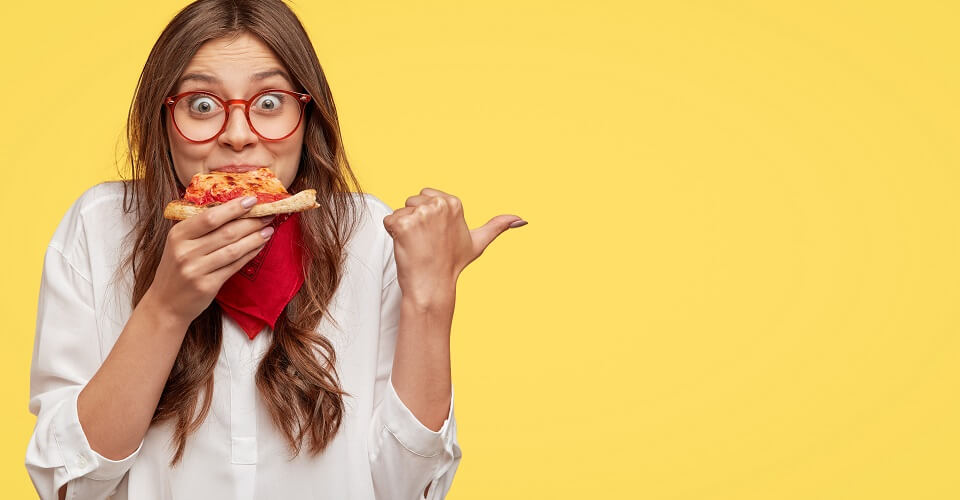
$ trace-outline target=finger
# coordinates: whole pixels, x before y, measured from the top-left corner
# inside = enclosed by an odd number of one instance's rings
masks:
[[[206,255],[216,251],[221,248],[236,242],[249,235],[258,232],[273,221],[274,216],[267,216],[258,218],[243,218],[232,220],[213,231],[195,240],[196,248],[197,255]]]
[[[385,216],[382,222],[389,235],[393,237],[397,228],[397,223],[403,216],[411,214],[415,212],[415,207],[403,207],[396,210],[391,214]]]
[[[181,227],[182,235],[187,239],[195,239],[213,231],[227,222],[238,218],[249,211],[256,202],[257,198],[252,196],[233,199],[221,205],[212,207],[177,224]],[[245,201],[249,206],[244,206]]]
[[[210,274],[210,278],[221,284],[226,281],[260,253],[266,244],[266,240],[265,239],[261,245],[250,250],[237,260],[223,267],[218,269]]]
[[[436,203],[439,205],[445,205],[455,209],[461,209],[462,205],[461,201],[458,197],[436,189],[430,188],[423,188],[420,195],[426,197],[423,204],[432,203]]]
[[[411,213],[415,213],[415,207],[410,207],[406,206],[400,208],[396,210],[391,214],[386,217],[398,218]]]
[[[429,201],[433,197],[425,195],[415,195],[407,198],[405,206],[408,207],[415,207],[423,204]]]
[[[508,229],[512,223],[523,220],[523,219],[514,215],[500,215],[490,219],[485,225],[470,231],[473,239],[475,255],[480,255],[494,239]]]
[[[426,187],[421,190],[420,194],[424,195],[433,196],[452,196],[447,193],[433,188]]]
[[[237,241],[222,247],[201,258],[198,264],[199,269],[203,272],[208,273],[229,265],[244,256],[248,252],[265,244],[268,239],[274,234],[274,228],[270,227],[266,227],[261,230],[247,235]]]

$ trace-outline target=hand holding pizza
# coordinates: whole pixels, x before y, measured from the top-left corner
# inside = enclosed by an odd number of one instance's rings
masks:
[[[466,223],[461,202],[457,197],[435,189],[423,188],[419,195],[407,198],[405,206],[382,219],[384,226],[394,241],[394,248],[399,284],[405,297],[410,297],[416,303],[427,307],[436,303],[450,300],[458,277],[464,268],[479,256],[495,238],[511,227],[519,227],[527,223],[515,215],[501,215],[494,217],[481,227],[471,230]]]
[[[213,300],[224,282],[258,254],[272,235],[273,227],[266,227],[274,217],[251,218],[243,217],[248,214],[256,201],[256,197],[241,197],[207,209],[176,224],[168,231],[164,250],[153,281],[144,297],[181,320],[188,322],[196,318]]]

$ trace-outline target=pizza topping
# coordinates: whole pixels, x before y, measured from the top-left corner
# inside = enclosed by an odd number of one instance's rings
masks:
[[[197,174],[193,176],[184,196],[184,200],[200,206],[204,206],[214,203],[223,203],[238,197],[248,196],[256,196],[259,203],[267,203],[290,197],[277,177],[267,167],[247,172],[230,174],[216,171],[205,174]]]

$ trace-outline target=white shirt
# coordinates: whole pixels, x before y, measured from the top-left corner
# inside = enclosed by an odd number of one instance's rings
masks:
[[[390,379],[401,303],[392,241],[381,222],[393,210],[373,195],[364,194],[362,222],[346,249],[345,275],[329,307],[341,330],[325,317],[317,328],[334,344],[341,387],[355,397],[344,397],[346,412],[338,433],[325,451],[314,458],[304,451],[290,462],[286,441],[273,425],[254,384],[255,369],[270,343],[272,331],[267,327],[251,341],[233,320],[224,314],[222,350],[215,369],[212,408],[201,428],[189,436],[181,464],[170,468],[172,422],[151,425],[137,451],[119,461],[106,459],[91,448],[77,417],[77,396],[105,359],[131,314],[132,271],[126,270],[122,288],[108,284],[122,257],[121,240],[133,225],[130,216],[122,213],[123,185],[110,181],[88,189],[70,208],[52,236],[44,258],[32,365],[29,409],[38,419],[26,453],[26,467],[41,499],[55,499],[62,484],[69,483],[67,499],[202,500],[219,499],[417,499],[429,484],[428,500],[442,499],[448,492],[462,455],[457,440],[453,404],[441,429],[435,432],[424,426],[400,400]]]

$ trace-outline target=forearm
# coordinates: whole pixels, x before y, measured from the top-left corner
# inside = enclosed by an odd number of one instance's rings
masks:
[[[132,313],[116,343],[100,368],[80,393],[77,406],[80,423],[91,447],[107,459],[120,460],[136,450],[147,430],[180,347],[189,323],[164,312],[150,297],[149,292]]]
[[[398,396],[417,418],[428,428],[435,431],[440,429],[449,412],[452,391],[451,374],[450,335],[454,308],[455,296],[452,290],[435,300],[419,301],[405,295],[402,301],[396,350],[394,356],[392,379]]]

